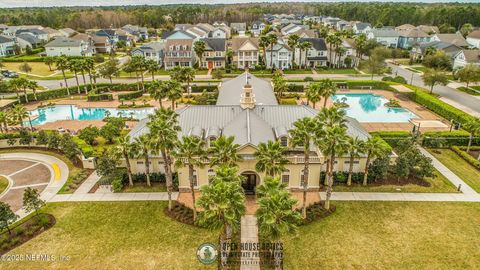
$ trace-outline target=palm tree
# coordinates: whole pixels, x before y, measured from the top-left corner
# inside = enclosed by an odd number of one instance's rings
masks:
[[[262,143],[258,144],[258,149],[254,154],[256,158],[257,162],[255,167],[258,172],[264,172],[268,175],[273,177],[281,174],[285,169],[285,165],[289,162],[285,155],[286,148],[281,145],[279,141],[270,141],[270,140],[266,143]]]
[[[326,38],[326,42],[328,43],[329,49],[329,66],[332,67],[332,58],[333,46],[335,42],[337,37],[336,37],[334,33],[330,33]]]
[[[181,98],[182,97],[183,89],[182,85],[178,82],[174,80],[170,80],[164,83],[167,85],[165,86],[168,90],[167,95],[166,93],[167,98],[171,100],[171,108],[172,110],[175,109],[175,104],[176,100]]]
[[[26,83],[26,87],[32,90],[34,97],[35,100],[37,100],[37,97],[36,90],[38,87],[38,83],[35,81],[27,81]],[[26,96],[27,96],[26,92],[25,95]]]
[[[71,59],[69,62],[69,70],[74,73],[74,74],[76,81],[78,93],[80,94],[81,91],[80,88],[78,76],[78,72],[82,69],[81,63],[79,59]]]
[[[3,133],[8,131],[8,115],[6,111],[0,111],[0,131]]]
[[[14,78],[9,81],[8,82],[8,86],[13,89],[14,89],[15,92],[17,97],[18,103],[21,103],[20,95],[19,93],[23,88],[25,99],[25,101],[28,102],[28,97],[26,93],[26,89],[27,79],[25,78]]]
[[[194,43],[194,48],[193,48],[195,53],[199,59],[199,67],[202,67],[202,61],[203,53],[205,52],[206,46],[205,42],[203,40],[199,40]]]
[[[240,145],[233,142],[235,141],[233,136],[229,137],[221,136],[215,140],[211,145],[209,149],[210,159],[210,167],[222,165],[231,166],[237,166],[237,162],[241,161],[242,159],[238,152]]]
[[[273,57],[273,50],[274,46],[278,43],[278,39],[276,35],[272,33],[273,34],[268,34],[267,37],[268,43],[270,47],[270,63],[273,73],[274,68]]]
[[[86,82],[85,73],[88,69],[86,59],[81,59],[78,61],[79,67],[79,72],[80,72],[82,76],[83,82],[85,89],[86,90],[85,93],[88,94],[87,88],[85,86],[86,86]]]
[[[480,133],[480,118],[471,118],[473,119],[468,120],[463,126],[464,129],[469,132],[469,140],[466,152],[469,153],[471,146],[473,138],[475,135]]]
[[[150,59],[145,62],[147,71],[151,73],[152,79],[153,82],[155,79],[155,72],[159,71],[160,67],[156,61],[152,59]]]
[[[335,50],[335,52],[338,58],[337,63],[337,68],[341,68],[340,64],[342,56],[347,52],[347,49],[343,47],[337,47]]]
[[[307,66],[307,57],[308,51],[311,47],[312,49],[312,43],[307,41],[304,41],[298,45],[300,52],[300,62],[303,62],[301,61],[302,55],[302,51],[305,51],[305,55],[304,68],[308,67]]]
[[[263,184],[257,188],[263,190],[265,196],[260,197],[258,201],[259,207],[256,212],[257,222],[259,226],[259,232],[268,240],[273,241],[273,254],[275,266],[275,269],[281,269],[281,259],[278,255],[277,249],[280,245],[279,241],[284,236],[290,234],[296,234],[298,229],[297,223],[298,225],[301,220],[301,215],[296,211],[292,210],[298,201],[291,197],[291,193],[286,190],[279,178],[266,177]]]
[[[177,143],[177,135],[180,130],[180,127],[178,123],[178,115],[173,110],[161,108],[151,115],[149,115],[150,121],[148,125],[152,139],[154,142],[153,152],[156,153],[159,151],[162,157],[166,178],[168,197],[169,202],[168,209],[172,210],[173,175],[172,168],[172,153]]]
[[[292,48],[293,53],[292,56],[292,61],[293,65],[292,68],[294,68],[296,64],[295,63],[295,50],[299,44],[300,35],[299,37],[297,34],[293,34],[289,36],[288,39],[287,43],[290,48]]]
[[[266,49],[269,45],[269,40],[267,36],[263,35],[259,37],[259,45],[262,49],[263,56],[263,60],[266,67]]]
[[[337,50],[342,43],[342,40],[339,33],[338,32],[334,34],[333,35],[332,44],[334,48],[334,54],[333,58],[329,59],[332,61],[332,64],[336,62],[335,60],[337,56]]]
[[[207,156],[205,149],[205,142],[201,138],[194,136],[187,136],[182,138],[182,141],[177,144],[176,150],[174,154],[175,158],[175,167],[188,167],[190,188],[192,197],[193,209],[193,218],[195,222],[197,215],[194,185],[195,187],[194,178],[194,171],[195,167],[203,167]]]
[[[363,155],[365,146],[365,142],[357,137],[354,138],[349,136],[346,150],[348,153],[350,157],[349,164],[349,172],[347,182],[347,186],[350,186],[352,182],[352,178],[353,172],[354,162],[355,158],[359,158],[362,153]]]
[[[131,139],[129,135],[125,136],[118,137],[116,145],[118,153],[122,155],[125,160],[126,164],[128,177],[130,186],[133,186],[132,172],[131,167],[130,158],[136,156],[137,149],[135,144],[131,142]]]
[[[190,87],[190,83],[195,79],[195,73],[196,73],[195,69],[188,67],[183,69],[183,78],[185,83],[186,81],[187,85],[187,89],[191,88]]]
[[[85,60],[84,58],[84,68],[87,72],[89,76],[90,85],[91,84],[93,79],[93,83],[96,83],[96,75],[94,70],[95,68],[95,64],[94,59],[90,58],[86,58]]]
[[[45,57],[44,60],[44,64],[48,66],[49,67],[49,71],[52,71],[52,66],[55,62],[55,59],[52,57]]]
[[[316,103],[320,101],[322,92],[320,92],[321,86],[319,83],[313,83],[309,85],[305,93],[307,98],[307,103],[312,102],[312,107],[314,108],[316,107]]]
[[[154,99],[158,101],[161,108],[163,108],[162,99],[167,97],[167,94],[169,90],[169,85],[163,81],[153,80],[149,86],[148,89],[150,96]]]
[[[14,123],[18,123],[22,126],[20,127],[24,127],[24,122],[23,120],[27,118],[29,119],[31,129],[33,129],[33,127],[30,119],[30,115],[24,105],[16,105],[12,107],[11,112],[11,121],[12,119]]]
[[[325,109],[327,102],[328,98],[334,95],[335,95],[336,91],[337,91],[337,87],[336,83],[329,79],[326,79],[319,83],[321,88],[320,93],[321,93],[323,98],[324,98],[324,102],[323,106]]]
[[[136,153],[136,158],[143,158],[145,163],[145,169],[147,184],[147,186],[151,187],[150,178],[150,164],[149,155],[152,149],[153,140],[152,139],[149,135],[145,134],[134,139],[134,147],[138,150]]]
[[[66,76],[65,71],[69,69],[69,62],[67,57],[63,55],[61,56],[56,58],[55,61],[55,62],[57,69],[62,71],[63,78],[65,83],[65,86],[67,90],[67,95],[70,96],[69,86],[68,85]]]
[[[242,177],[238,176],[238,171],[234,168],[224,167],[220,167],[213,178],[210,185],[202,185],[201,190],[202,195],[197,201],[197,207],[204,209],[199,215],[198,220],[198,224],[202,225],[214,231],[220,231],[219,240],[219,246],[222,251],[224,243],[228,242],[231,237],[232,233],[240,229],[240,220],[246,211],[245,204],[245,196],[243,188],[241,186]],[[226,269],[227,258],[225,252],[220,252],[220,269]]]
[[[293,124],[294,128],[290,131],[291,139],[290,141],[291,147],[303,147],[304,155],[303,184],[302,182],[303,188],[302,214],[302,215],[305,220],[306,216],[306,200],[309,178],[309,167],[310,149],[310,145],[314,136],[314,132],[316,125],[314,119],[306,117],[297,120]]]
[[[367,158],[365,166],[363,184],[365,186],[367,185],[368,175],[368,170],[370,163],[371,160],[382,156],[386,154],[387,154],[387,148],[383,140],[378,137],[370,137],[365,144],[364,150],[367,155]]]

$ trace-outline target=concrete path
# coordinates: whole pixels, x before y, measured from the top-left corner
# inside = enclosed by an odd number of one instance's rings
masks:
[[[100,177],[95,170],[75,191],[74,194],[86,194],[93,188],[100,178]]]
[[[241,218],[241,243],[245,245],[247,243],[258,243],[258,233],[257,218],[253,215],[246,215]],[[240,270],[260,270],[260,259],[258,255],[258,252],[249,250],[244,248],[241,252],[242,252],[241,263]]]
[[[55,196],[65,183],[68,179],[69,171],[68,166],[61,160],[53,156],[38,153],[20,152],[14,152],[10,153],[6,153],[0,154],[0,160],[22,160],[34,162],[36,166],[38,163],[45,165],[49,169],[50,173],[50,180],[47,185],[47,186],[41,193],[41,199],[42,199],[48,202]],[[28,215],[29,214],[22,209],[18,210],[15,214],[19,215],[20,219]]]
[[[150,200],[155,201],[168,201],[168,192],[144,192],[142,193],[98,193],[76,194],[59,194],[50,199],[49,202],[68,202],[91,201],[146,201]],[[176,200],[178,196],[178,192],[172,192],[172,199]]]

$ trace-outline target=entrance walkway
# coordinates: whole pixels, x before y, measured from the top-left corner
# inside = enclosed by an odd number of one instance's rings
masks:
[[[248,247],[248,243],[258,243],[258,231],[257,220],[254,215],[246,215],[241,218],[241,243],[247,247]],[[256,251],[245,248],[241,250],[242,253],[240,270],[260,270],[260,262],[259,253]]]
[[[87,194],[93,188],[100,178],[100,177],[95,170],[77,189],[74,193],[75,194]]]

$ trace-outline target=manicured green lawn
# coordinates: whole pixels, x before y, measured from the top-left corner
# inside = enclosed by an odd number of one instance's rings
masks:
[[[122,191],[123,192],[127,193],[144,192],[165,192],[167,191],[166,186],[165,184],[155,183],[151,183],[151,187],[149,187],[145,184],[147,183],[133,183],[135,184],[131,187],[127,184]]]
[[[463,159],[451,150],[447,149],[439,149],[440,153],[437,153],[428,148],[428,151],[460,178],[477,192],[480,192],[480,171],[475,168],[469,164]]]
[[[8,183],[9,183],[7,179],[5,177],[1,176],[0,177],[0,194],[8,187]]]
[[[208,230],[198,228],[171,220],[163,212],[168,202],[150,201],[142,202],[101,202],[57,203],[48,204],[43,211],[54,215],[58,221],[54,227],[21,246],[13,250],[8,254],[46,254],[70,256],[70,260],[65,262],[2,262],[2,269],[151,269],[215,269],[215,266],[206,267],[199,262],[196,257],[197,246],[205,242],[216,243],[217,234]]]
[[[289,70],[283,70],[284,74],[312,74],[312,72],[309,68],[308,70],[303,69],[299,70],[301,69],[293,69]]]
[[[331,216],[323,220],[301,227],[297,236],[286,237],[284,241],[285,269],[407,269],[478,269],[480,265],[480,232],[478,221],[480,214],[480,204],[476,203],[445,202],[334,202],[338,210]]]
[[[52,74],[55,73],[55,65],[52,65],[52,71],[50,71],[48,65],[47,65],[43,62],[26,62],[32,69],[33,70],[29,73],[41,76],[47,76]],[[24,62],[4,62],[3,65],[5,66],[4,69],[13,70],[11,71],[21,72],[18,67]]]
[[[436,173],[437,177],[433,178],[426,178],[425,180],[430,183],[430,187],[427,187],[414,184],[402,185],[372,185],[368,186],[356,185],[349,186],[343,185],[338,185],[334,187],[334,191],[341,192],[407,192],[430,193],[452,193],[457,192],[456,187],[446,178],[440,173],[437,170]]]
[[[324,70],[317,70],[316,72],[320,74],[358,74],[358,71],[355,69],[326,69]]]

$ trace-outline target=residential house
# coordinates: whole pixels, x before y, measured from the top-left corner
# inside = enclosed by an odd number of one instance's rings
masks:
[[[30,35],[34,37],[42,42],[48,42],[49,38],[48,33],[42,30],[38,29],[19,29],[21,30],[17,30],[15,33],[16,36],[23,35]]]
[[[398,46],[399,36],[400,36],[399,32],[394,29],[388,28],[375,28],[373,29],[367,33],[367,38],[376,40],[379,43],[387,47],[395,48]]]
[[[340,64],[339,62],[340,67],[349,68],[357,66],[358,62],[358,60],[356,56],[356,49],[355,40],[353,39],[344,39],[341,46],[346,49],[345,54],[340,57]],[[350,63],[346,63],[348,62],[344,60],[348,58],[349,58],[351,59]]]
[[[101,36],[93,35],[92,37],[91,35],[91,40],[95,49],[96,53],[110,54],[114,48],[114,46],[111,39],[105,36]]]
[[[478,48],[480,49],[480,30],[476,30],[474,31],[473,31],[467,35],[466,40],[469,45],[473,47]]]
[[[233,32],[241,36],[245,35],[245,33],[247,29],[246,23],[232,23],[231,22],[230,27],[232,31]]]
[[[257,162],[254,154],[257,150],[260,143],[265,143],[269,141],[277,141],[289,150],[285,152],[287,161],[284,172],[280,176],[282,183],[291,191],[299,191],[303,189],[304,174],[303,170],[305,165],[302,155],[303,147],[291,147],[290,140],[294,122],[305,117],[315,117],[319,112],[309,106],[301,105],[279,105],[275,97],[271,83],[247,73],[222,83],[216,105],[192,105],[177,110],[179,130],[178,137],[195,136],[204,141],[207,149],[219,136],[234,137],[234,143],[239,145],[238,154],[242,157],[236,164],[239,172],[244,178],[242,185],[246,194],[255,194],[256,188],[263,183],[267,174],[258,172],[255,166]],[[312,145],[309,161],[309,167],[308,190],[318,192],[321,172],[325,170],[327,158],[321,150]],[[206,161],[204,166],[197,166],[193,172],[195,189],[208,184],[211,176],[215,175],[215,167],[210,167]],[[371,136],[354,118],[345,117],[347,134],[365,141]],[[179,192],[190,192],[190,185],[188,167],[179,167],[174,169],[178,175],[179,187]],[[145,118],[137,123],[128,135],[132,140],[150,132],[148,126],[149,118]],[[348,171],[350,166],[350,158],[348,154],[336,156],[335,171]],[[163,172],[163,160],[157,155],[152,154],[150,158],[151,163],[150,172]],[[144,173],[146,168],[143,158],[129,160],[133,173]],[[354,159],[353,172],[361,172],[366,163],[366,154]]]
[[[274,45],[272,49],[268,48],[266,51],[265,59],[266,67],[269,68],[282,69],[280,70],[289,69],[293,66],[292,60],[293,50],[288,45],[283,43],[283,40]]]
[[[431,41],[437,41],[441,42],[455,45],[459,47],[463,47],[465,48],[470,47],[468,43],[461,33],[457,32],[457,33],[436,34],[432,35]]]
[[[36,37],[35,36],[24,33],[17,35],[14,38],[18,46],[23,50],[24,50],[28,47],[30,47],[32,49],[36,48],[44,44],[44,42]]]
[[[424,25],[421,25],[417,26],[418,29],[430,35],[431,35],[435,34],[440,33],[439,28],[436,26]]]
[[[417,28],[412,28],[414,29],[406,30],[400,30],[399,32],[399,36],[398,47],[400,48],[407,49],[412,47],[418,44],[426,42],[430,42],[431,37],[428,34],[421,30]]]
[[[254,34],[253,35],[257,37],[257,36],[261,35],[262,31],[265,29],[266,25],[264,22],[258,21],[254,21],[251,25],[250,31]]]
[[[58,37],[45,45],[45,49],[46,55],[52,57],[64,55],[67,56],[92,56],[94,51],[93,50],[89,43],[84,41],[70,38],[62,37]]]
[[[215,29],[209,33],[209,37],[212,38],[221,39],[225,39],[229,38],[229,35],[226,29],[227,28],[221,27]]]
[[[411,53],[411,58],[417,60],[422,60],[426,53],[429,48],[433,48],[438,51],[444,51],[446,55],[447,55],[451,58],[453,63],[453,61],[455,56],[461,51],[462,51],[462,48],[454,44],[444,42],[440,41],[430,41],[432,42],[421,43],[413,46],[410,53]]]
[[[141,26],[128,24],[124,26],[121,29],[136,37],[136,41],[138,41],[140,39],[144,40],[148,40],[149,38],[148,29],[145,27],[139,27]]]
[[[212,69],[225,68],[226,64],[226,52],[227,44],[226,39],[222,38],[205,38],[203,40],[205,44],[205,50],[202,56],[202,60],[201,67],[204,68]]]
[[[340,22],[339,20],[335,26],[335,29],[339,31],[346,30],[348,28],[349,24],[349,22],[342,20],[340,20]]]
[[[60,31],[49,27],[46,27],[41,30],[45,32],[48,34],[48,39],[51,40],[56,38],[57,37],[63,36],[61,32]]]
[[[63,29],[59,29],[59,32],[65,37],[69,37],[73,36],[78,33],[74,30],[70,28],[61,28]]]
[[[299,43],[306,42],[310,42],[312,45],[312,47],[306,51],[300,52],[300,48],[296,48],[295,57],[295,63],[298,65],[311,67],[313,68],[318,67],[327,66],[328,59],[328,55],[327,48],[324,38],[303,38],[299,40]]]
[[[164,61],[164,65],[166,70],[172,69],[177,66],[186,67],[193,67],[195,63],[196,58],[193,49],[193,44],[196,38],[195,36],[181,30],[170,32],[165,38]]]
[[[286,36],[292,34],[301,30],[307,30],[308,28],[308,26],[302,25],[293,24],[289,24],[281,29],[281,33]]]
[[[297,31],[296,31],[290,34],[292,35],[294,34],[299,36],[301,38],[313,38],[317,37],[317,35],[315,31],[310,29],[301,29]]]
[[[233,62],[236,67],[240,69],[249,68],[255,68],[255,66],[259,64],[259,44],[257,38],[245,37],[238,37],[231,40],[231,46],[233,53]]]
[[[15,41],[13,38],[6,36],[1,36],[0,34],[0,57],[15,55]]]
[[[409,24],[405,24],[395,27],[395,30],[400,31],[407,31],[417,28],[413,25]]]
[[[479,49],[471,50],[466,50],[464,49],[456,54],[454,57],[453,67],[454,71],[456,69],[462,68],[469,64],[480,66],[480,51]]]
[[[366,34],[373,29],[370,23],[358,22],[360,23],[355,23],[352,28],[353,31],[355,35],[362,34]]]
[[[118,34],[117,34],[116,30],[112,29],[101,29],[92,33],[92,38],[95,39],[101,43],[99,44],[102,44],[106,39],[106,43],[109,43],[109,45],[100,45],[99,47],[104,47],[99,49],[101,51],[97,50],[97,52],[102,52],[103,51],[107,52],[110,47],[110,50],[116,48],[116,44],[119,40]],[[95,38],[97,37],[102,37],[100,38]]]
[[[151,43],[144,44],[131,50],[131,55],[133,56],[138,55],[142,56],[147,60],[154,60],[160,67],[163,66],[164,51],[165,47],[165,43],[161,42],[149,42]]]

